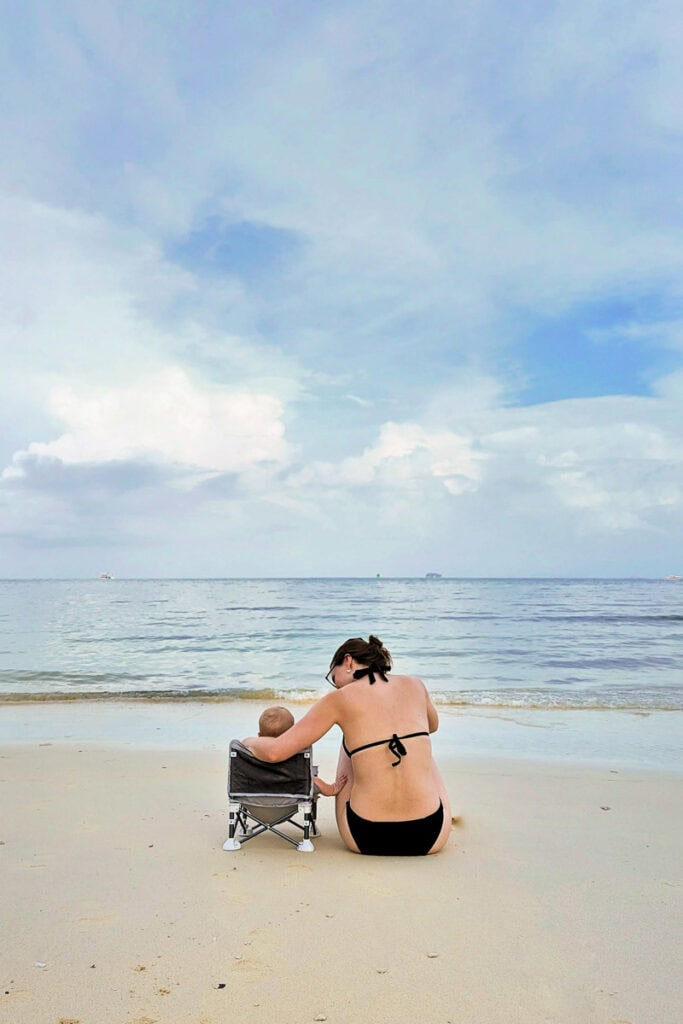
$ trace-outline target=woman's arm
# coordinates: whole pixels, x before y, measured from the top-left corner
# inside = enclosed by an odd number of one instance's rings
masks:
[[[424,690],[427,707],[428,726],[430,734],[438,730],[439,723],[439,716],[426,687],[422,681],[418,680],[421,684]]]
[[[299,722],[278,737],[251,737],[244,740],[244,744],[261,760],[272,762],[278,762],[286,759],[311,745],[323,736],[338,721],[338,693],[330,693],[318,701]]]
[[[427,708],[429,728],[430,733],[433,733],[437,731],[439,726],[439,716],[429,694],[427,694]]]

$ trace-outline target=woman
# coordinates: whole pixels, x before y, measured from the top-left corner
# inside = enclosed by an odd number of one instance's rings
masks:
[[[351,851],[364,854],[419,855],[441,851],[451,830],[451,813],[447,792],[433,760],[429,735],[438,728],[438,714],[420,678],[389,673],[392,657],[377,637],[353,638],[338,647],[326,677],[336,690],[324,697],[294,726],[277,738],[256,737],[244,741],[259,759],[275,762],[283,760],[319,740],[336,723],[344,732],[336,779],[344,785],[336,797],[337,823],[342,839]]]

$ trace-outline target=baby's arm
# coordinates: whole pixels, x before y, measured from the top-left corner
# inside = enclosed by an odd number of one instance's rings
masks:
[[[326,782],[316,775],[313,780],[316,787],[322,796],[336,796],[344,787],[347,780],[347,776],[342,776],[333,784]]]

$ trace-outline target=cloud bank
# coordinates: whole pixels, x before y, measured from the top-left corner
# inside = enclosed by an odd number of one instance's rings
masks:
[[[463,575],[660,575],[675,569],[683,506],[681,384],[683,246],[678,203],[682,16],[675,4],[554,3],[540,10],[482,1],[461,9],[440,1],[418,15],[409,4],[300,5],[252,10],[237,4],[152,4],[138,10],[72,0],[63,10],[32,1],[9,18],[0,69],[6,149],[0,174],[0,228],[11,256],[0,266],[0,557],[5,575],[91,575],[106,565],[120,575],[421,574],[429,569]]]

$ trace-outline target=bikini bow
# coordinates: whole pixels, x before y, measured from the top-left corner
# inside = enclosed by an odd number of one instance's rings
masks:
[[[385,669],[377,664],[372,664],[366,668],[355,670],[353,674],[354,679],[359,679],[367,675],[369,678],[369,683],[372,685],[375,681],[375,671],[384,681],[388,681],[387,678]]]
[[[403,756],[407,755],[407,751],[397,734],[394,733],[392,737],[388,742],[388,747],[391,753],[397,757],[396,761],[392,763],[392,767],[399,765]]]

